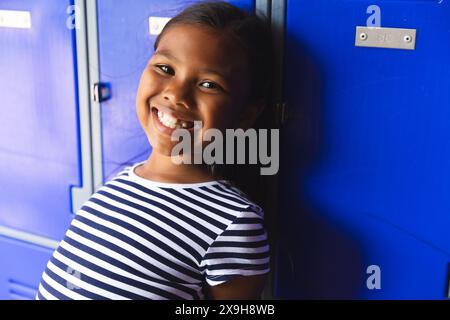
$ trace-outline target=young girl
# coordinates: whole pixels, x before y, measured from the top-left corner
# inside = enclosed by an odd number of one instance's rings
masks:
[[[269,246],[263,219],[263,210],[224,178],[204,165],[188,164],[176,164],[171,153],[176,141],[170,140],[173,129],[183,127],[193,135],[193,121],[202,121],[202,132],[213,127],[223,132],[226,128],[250,128],[264,107],[270,87],[271,69],[271,37],[267,22],[256,16],[250,15],[227,3],[213,2],[191,6],[169,21],[155,43],[155,51],[141,77],[136,100],[137,115],[152,147],[152,152],[146,161],[127,167],[93,194],[76,214],[64,238],[48,263],[39,286],[37,299],[259,299],[269,271]]]

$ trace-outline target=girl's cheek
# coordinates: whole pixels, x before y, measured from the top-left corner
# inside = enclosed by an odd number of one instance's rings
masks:
[[[140,81],[137,93],[136,102],[137,109],[138,115],[142,122],[146,123],[149,116],[150,109],[148,105],[149,101],[154,95],[155,88],[152,86],[152,82],[148,74],[143,74]]]
[[[223,130],[227,127],[227,118],[226,120],[227,115],[218,113],[214,111],[211,110],[208,114],[203,114],[203,120],[202,118],[204,129],[210,129],[210,128],[214,129]]]
[[[148,96],[152,95],[152,96],[162,91],[163,87],[163,82],[156,76],[152,74],[148,74],[150,75],[147,75],[143,82],[143,89],[144,93]]]

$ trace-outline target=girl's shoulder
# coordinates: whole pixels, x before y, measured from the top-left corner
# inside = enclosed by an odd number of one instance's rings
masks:
[[[110,172],[106,175],[105,180],[107,182],[114,180],[120,177],[125,175],[129,175],[130,170],[137,164],[134,164],[126,163],[116,167]]]
[[[229,181],[225,180],[221,180],[221,185],[222,183],[223,189],[227,195],[235,199],[241,203],[245,208],[245,211],[255,213],[260,216],[262,217],[264,216],[264,212],[262,208],[250,199],[244,192],[234,185]]]

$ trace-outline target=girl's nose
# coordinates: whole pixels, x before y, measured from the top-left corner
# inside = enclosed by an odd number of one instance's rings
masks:
[[[188,109],[189,109],[189,105],[188,100],[190,92],[190,89],[188,85],[184,83],[175,83],[175,81],[173,81],[166,87],[163,93],[163,97],[165,101],[170,101],[173,106],[177,106],[180,107],[182,106]]]

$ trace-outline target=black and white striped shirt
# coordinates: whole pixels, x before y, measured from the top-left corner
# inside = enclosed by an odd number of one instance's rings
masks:
[[[263,226],[263,210],[250,201],[238,190],[224,180],[190,184],[177,184],[154,182],[135,175],[134,169],[143,162],[127,167],[95,192],[76,214],[64,238],[54,252],[43,273],[36,299],[204,299],[203,287],[206,283],[212,286],[223,283],[239,275],[247,276],[269,273],[269,246],[266,232]]]

